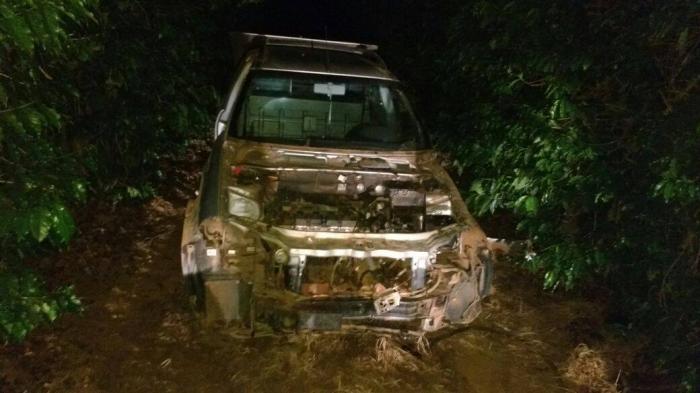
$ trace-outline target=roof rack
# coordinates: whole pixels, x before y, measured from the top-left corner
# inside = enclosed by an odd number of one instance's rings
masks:
[[[396,80],[395,76],[389,71],[385,63],[378,53],[378,46],[373,44],[367,44],[350,42],[336,41],[274,35],[239,32],[233,32],[230,35],[233,46],[233,56],[234,64],[238,65],[249,52],[253,49],[261,49],[263,54],[257,59],[265,59],[272,47],[287,47],[317,49],[328,51],[333,51],[351,53],[360,56],[368,61],[377,70],[381,70],[381,75],[374,75],[378,78]],[[325,67],[327,72],[328,65],[326,62]]]
[[[267,45],[297,46],[333,50],[342,50],[359,51],[363,52],[368,51],[377,51],[379,46],[372,44],[368,44],[349,42],[314,39],[299,37],[292,37],[272,35],[262,35],[265,37]],[[247,35],[251,33],[243,33]]]
[[[231,38],[234,48],[234,55],[236,62],[252,47],[258,47],[267,45],[288,46],[303,47],[351,52],[361,54],[375,54],[378,49],[378,45],[347,42],[323,40],[298,37],[293,37],[241,32],[235,32],[231,34]]]

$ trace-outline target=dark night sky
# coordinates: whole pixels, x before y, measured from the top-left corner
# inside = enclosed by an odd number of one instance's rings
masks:
[[[263,4],[249,8],[239,15],[234,23],[243,29],[254,32],[287,35],[299,35],[316,38],[324,38],[327,32],[328,39],[363,41],[375,41],[382,38],[387,33],[381,29],[393,23],[386,20],[382,23],[379,19],[391,14],[389,11],[393,8],[398,11],[401,7],[398,1],[319,1],[303,0],[297,1],[269,0]]]

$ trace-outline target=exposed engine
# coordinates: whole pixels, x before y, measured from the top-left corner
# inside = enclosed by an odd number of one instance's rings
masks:
[[[309,258],[306,263],[306,268],[301,288],[301,293],[307,295],[360,296],[372,296],[393,288],[405,291],[410,291],[411,272],[410,261],[384,258],[365,259],[342,257],[333,257],[331,258]]]
[[[415,233],[433,229],[453,222],[447,198],[441,199],[435,195],[443,195],[435,181],[413,181],[383,180],[378,176],[370,176],[366,179],[359,175],[353,177],[342,174],[306,174],[305,178],[298,174],[283,173],[278,177],[267,177],[274,185],[266,188],[274,193],[265,196],[264,211],[265,222],[290,229],[310,231],[385,233]],[[436,203],[442,205],[442,209],[436,207]]]

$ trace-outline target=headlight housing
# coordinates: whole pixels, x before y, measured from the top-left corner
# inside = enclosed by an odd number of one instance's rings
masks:
[[[251,191],[239,187],[228,187],[228,210],[230,214],[237,217],[246,218],[253,220],[259,220],[261,217],[261,208],[258,202],[251,198]]]
[[[289,260],[289,255],[286,250],[285,250],[281,248],[275,251],[273,255],[274,262],[280,265],[286,264]]]

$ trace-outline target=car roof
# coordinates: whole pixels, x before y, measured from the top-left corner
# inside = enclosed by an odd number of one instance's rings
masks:
[[[259,52],[253,64],[254,69],[291,72],[321,74],[389,80],[396,81],[397,79],[388,69],[377,53],[377,46],[375,45],[292,37],[276,36],[243,33],[250,49],[257,48]]]

